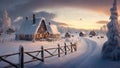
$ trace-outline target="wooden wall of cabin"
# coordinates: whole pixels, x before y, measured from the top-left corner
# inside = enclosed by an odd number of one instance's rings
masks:
[[[58,38],[59,36],[59,34],[50,34],[47,32],[43,34],[28,35],[23,35],[25,34],[17,35],[16,36],[16,40],[25,40],[32,41],[33,39],[38,40],[49,38]]]
[[[47,30],[46,25],[44,20],[43,20],[40,25],[37,32],[39,35],[41,33],[45,33]]]
[[[50,34],[50,37],[53,38],[57,38],[61,35],[57,34]]]
[[[39,27],[36,35],[35,36],[36,41],[37,40],[44,39],[49,37],[49,33],[47,32],[47,28],[44,20],[43,19]]]
[[[16,35],[16,40],[26,40],[30,41],[34,39],[32,38],[35,36],[31,35],[27,35],[21,34],[20,35]]]
[[[35,40],[39,40],[44,39],[49,37],[49,33],[47,31],[46,33],[42,33],[38,34],[35,35]]]

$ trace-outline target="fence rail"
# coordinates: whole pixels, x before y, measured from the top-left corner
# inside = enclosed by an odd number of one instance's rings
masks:
[[[70,45],[66,45],[66,43],[64,43],[64,46],[60,46],[58,43],[58,47],[54,48],[50,48],[44,49],[43,45],[42,47],[41,45],[41,50],[32,51],[28,51],[24,52],[24,47],[22,46],[19,47],[19,52],[17,53],[9,54],[0,56],[0,63],[1,61],[9,64],[10,65],[3,68],[6,68],[11,67],[20,68],[24,68],[24,64],[29,63],[35,61],[39,61],[44,62],[45,60],[45,58],[49,58],[55,56],[61,57],[62,54],[65,55],[63,54],[67,55],[69,53],[73,53],[71,52],[77,51],[77,45],[75,44],[70,43]],[[19,59],[19,63],[17,64],[14,63],[6,59],[7,58],[11,56],[16,56],[14,55],[18,55]],[[32,58],[31,60],[27,61],[25,61],[25,57],[24,56],[26,55]],[[44,54],[46,53],[49,55]]]

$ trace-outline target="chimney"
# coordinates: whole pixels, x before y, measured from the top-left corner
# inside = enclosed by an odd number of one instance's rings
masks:
[[[51,25],[50,21],[49,24],[50,25]]]
[[[36,17],[34,13],[33,15],[33,24],[37,23],[36,22]]]
[[[28,20],[28,16],[26,16],[26,20]]]

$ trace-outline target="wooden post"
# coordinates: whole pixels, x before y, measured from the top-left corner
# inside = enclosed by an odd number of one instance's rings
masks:
[[[73,50],[72,46],[73,46],[72,42],[70,43],[71,45],[71,52],[73,52]]]
[[[58,43],[58,57],[60,57],[60,45]]]
[[[65,47],[64,45],[65,52],[65,55],[67,55],[66,43],[64,43]]]
[[[75,47],[75,51],[77,51],[77,45],[75,44],[74,43]]]
[[[19,46],[19,68],[24,68],[24,50],[23,46]]]
[[[41,46],[41,57],[43,63],[44,61],[44,48],[45,47]]]

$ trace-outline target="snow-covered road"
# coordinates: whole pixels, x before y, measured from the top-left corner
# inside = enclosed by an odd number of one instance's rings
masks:
[[[82,38],[80,43],[78,43],[78,51],[74,53],[55,59],[55,57],[53,61],[53,59],[49,60],[45,60],[47,61],[44,63],[40,63],[36,65],[34,66],[36,67],[33,66],[35,68],[40,68],[38,67],[45,68],[79,68],[83,66],[84,66],[84,64],[88,59],[92,57],[93,53],[96,51],[97,47],[97,43],[94,41],[90,40],[86,38]],[[31,67],[31,66],[27,66],[30,67]]]
[[[65,63],[65,65],[65,67],[64,66],[64,65],[60,65],[62,66],[60,68],[75,68],[80,68],[82,64],[84,64],[85,61],[92,56],[92,55],[96,49],[97,47],[97,43],[91,40],[84,38],[83,37],[83,41],[87,44],[83,46],[86,46],[87,47],[86,50],[87,51],[83,53],[85,54],[80,55],[75,58],[74,58],[71,60]]]

